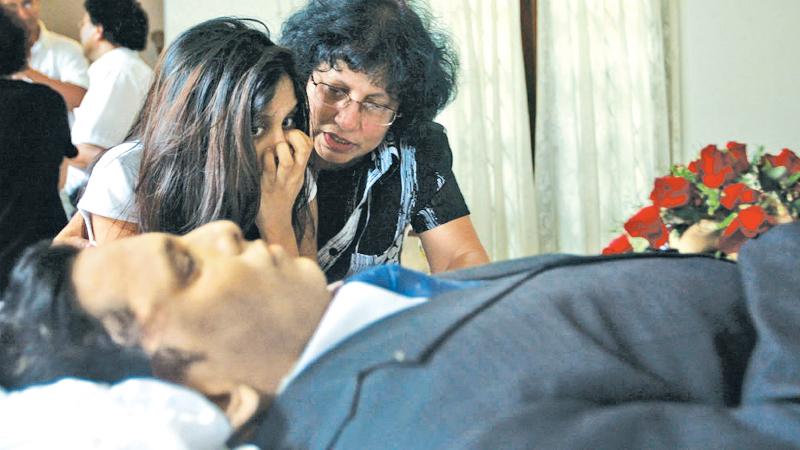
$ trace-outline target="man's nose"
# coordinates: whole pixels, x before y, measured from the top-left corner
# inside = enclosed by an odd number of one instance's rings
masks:
[[[217,252],[229,255],[237,255],[241,253],[244,240],[242,232],[239,226],[233,222],[225,220],[212,222],[198,228],[185,236],[184,238],[190,241],[190,244],[206,248],[212,252]]]
[[[337,125],[344,130],[351,130],[356,129],[359,127],[361,119],[360,104],[354,101],[350,101],[347,105],[338,110],[335,119]]]

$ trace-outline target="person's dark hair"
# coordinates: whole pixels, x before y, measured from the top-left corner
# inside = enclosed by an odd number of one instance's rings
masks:
[[[86,313],[78,302],[72,280],[72,266],[79,250],[65,246],[50,246],[49,241],[43,241],[26,249],[12,271],[9,284],[3,295],[0,310],[0,384],[7,389],[17,389],[32,385],[52,382],[65,377],[75,377],[95,381],[112,383],[130,377],[151,375],[148,357],[136,346],[122,346],[112,339],[99,320]]]
[[[84,6],[93,25],[103,26],[103,37],[112,44],[138,51],[144,50],[146,46],[148,33],[148,17],[138,0],[86,0]]]
[[[13,74],[24,68],[27,60],[28,48],[28,43],[27,30],[15,14],[10,13],[3,8],[0,8],[0,76],[5,76]]]
[[[199,24],[180,35],[167,49],[157,64],[155,79],[129,138],[139,140],[143,146],[143,156],[136,191],[136,201],[141,231],[159,231],[183,234],[211,221],[225,219],[235,221],[251,238],[260,204],[262,163],[258,160],[253,140],[255,132],[269,120],[261,114],[273,97],[279,81],[286,75],[292,81],[298,104],[295,123],[304,126],[307,122],[307,105],[303,86],[299,81],[290,51],[273,43],[264,24],[252,19],[218,18]],[[292,220],[298,241],[302,239],[308,212],[306,189],[302,189],[295,203]]]
[[[458,66],[457,56],[447,35],[434,29],[428,12],[415,2],[394,0],[310,0],[306,6],[292,15],[283,25],[281,43],[295,52],[300,74],[307,80],[313,70],[322,64],[333,67],[341,60],[352,70],[365,73],[399,102],[400,116],[391,128],[398,137],[412,137],[419,132],[419,125],[432,120],[455,95]]]

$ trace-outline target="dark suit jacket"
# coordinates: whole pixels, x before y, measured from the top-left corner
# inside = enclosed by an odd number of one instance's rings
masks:
[[[254,441],[265,448],[418,449],[467,448],[493,449],[520,448],[800,448],[800,223],[776,228],[742,249],[739,265],[707,257],[657,254],[616,257],[543,256],[503,263],[449,275],[454,278],[491,280],[481,287],[444,294],[423,305],[382,320],[346,340],[308,368],[273,403],[261,419]]]

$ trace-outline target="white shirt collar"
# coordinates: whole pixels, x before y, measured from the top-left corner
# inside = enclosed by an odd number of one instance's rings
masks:
[[[44,42],[48,40],[50,31],[48,30],[43,21],[39,20],[38,25],[39,23],[39,36],[37,40],[31,48],[31,53],[35,52],[45,45]]]
[[[287,385],[307,367],[338,344],[359,331],[385,318],[427,301],[427,297],[408,297],[368,283],[354,281],[346,283],[337,289],[334,297],[299,359],[292,370],[281,382],[278,392],[282,392]]]

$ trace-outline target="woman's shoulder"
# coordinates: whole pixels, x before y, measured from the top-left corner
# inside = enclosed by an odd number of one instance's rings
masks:
[[[437,122],[430,121],[415,127],[413,132],[409,132],[401,133],[402,137],[399,139],[400,143],[419,149],[430,149],[428,148],[440,149],[444,148],[449,150],[446,128]]]
[[[446,131],[445,127],[438,123],[431,121],[424,124],[417,128],[415,133],[413,133],[407,138],[400,140],[400,148],[414,148],[413,154],[418,163],[429,165],[438,166],[442,164],[448,165],[452,165],[452,153]]]
[[[138,172],[142,157],[142,147],[139,141],[130,141],[118,145],[110,149],[103,154],[95,165],[94,170],[99,170],[108,169],[112,167],[120,167],[126,169],[126,171],[133,171]]]
[[[447,132],[444,126],[434,121],[429,121],[418,125],[412,130],[404,130],[398,134],[402,136],[400,140],[402,142],[404,141],[412,145],[417,145],[432,140],[446,138],[446,134]]]

